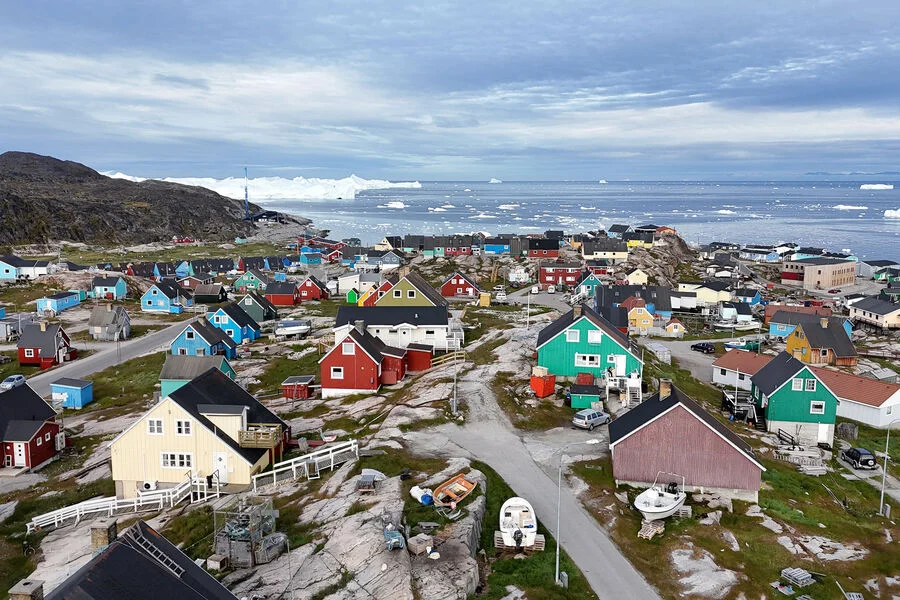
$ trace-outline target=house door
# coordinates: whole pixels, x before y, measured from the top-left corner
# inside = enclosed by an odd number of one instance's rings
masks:
[[[818,429],[817,442],[823,442],[828,443],[829,441],[828,437],[829,425],[826,423],[818,423]]]
[[[213,452],[213,468],[214,472],[217,472],[219,482],[223,484],[227,483],[228,478],[227,457],[227,453],[223,452]]]
[[[407,346],[410,342],[410,333],[411,335],[410,329],[402,328],[398,330],[399,336],[399,346],[402,348]]]
[[[618,377],[624,377],[626,374],[625,369],[625,365],[626,357],[623,355],[614,355],[615,365],[615,375]]]
[[[26,467],[25,448],[25,443],[14,443],[14,466],[19,467]]]

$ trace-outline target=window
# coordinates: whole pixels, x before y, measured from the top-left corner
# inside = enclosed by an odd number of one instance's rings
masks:
[[[37,437],[36,440],[36,444],[37,446],[41,446],[42,444],[42,439],[41,437]]]
[[[163,419],[148,419],[148,434],[153,435],[163,435]]]
[[[161,455],[161,466],[164,468],[192,468],[192,453],[181,453],[163,452]]]
[[[726,374],[726,369],[720,369],[720,374],[723,376],[727,375]]]
[[[151,292],[152,295],[158,295],[158,291],[157,289],[153,289]]]
[[[394,290],[393,293],[393,297],[396,298],[402,298],[402,290]]]
[[[825,401],[812,401],[810,405],[810,413],[820,415],[825,413]]]
[[[792,380],[792,391],[802,391],[803,387],[803,379],[801,378],[795,378],[793,379]]]
[[[332,367],[331,370],[331,378],[334,379],[343,379],[343,371],[344,371],[343,367]]]
[[[593,344],[600,344],[602,340],[602,333],[598,330],[589,330],[588,333],[588,343]]]
[[[888,406],[886,410],[886,414],[891,416],[893,407],[892,406]]]
[[[248,306],[252,305],[252,300],[250,297],[246,297],[244,301],[244,304]]]
[[[410,299],[414,299],[416,296],[416,291],[414,290],[407,290],[407,298]]]
[[[457,287],[456,290],[456,294],[459,295],[463,293],[463,289],[461,287]]]
[[[814,379],[807,379],[805,382],[805,391],[810,392],[815,392],[816,390],[817,385],[817,381]]]
[[[229,337],[233,337],[234,335],[234,330],[232,329],[226,329],[225,332]]]
[[[51,435],[48,431],[45,435],[45,441],[50,441],[51,437]]]
[[[179,348],[178,351],[178,355],[186,355],[187,353],[186,349],[184,348]]]
[[[355,355],[355,343],[342,343],[342,355]]]
[[[745,374],[739,373],[738,375],[738,379],[742,381],[745,380]]]
[[[25,349],[24,353],[25,357],[29,358],[33,358],[34,356],[34,349]]]
[[[195,335],[194,331],[190,330],[188,330],[185,335],[186,339],[189,340],[193,340],[195,339]]]
[[[600,355],[592,354],[583,354],[575,353],[575,366],[598,367],[600,363]]]
[[[823,357],[827,357],[828,353],[828,349],[824,348],[822,348],[821,351],[821,356]]]
[[[580,332],[577,330],[567,330],[566,333],[566,342],[579,342],[580,338]]]
[[[205,356],[206,354],[206,349],[204,348],[198,348],[197,350],[196,348],[195,355],[198,356]]]
[[[146,306],[152,306],[152,301],[148,299],[146,302]]]

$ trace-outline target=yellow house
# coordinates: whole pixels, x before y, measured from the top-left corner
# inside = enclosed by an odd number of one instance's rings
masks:
[[[629,285],[648,285],[648,274],[641,269],[637,268],[632,271],[626,276],[626,280]]]
[[[621,240],[613,238],[601,238],[589,240],[585,240],[581,247],[581,251],[582,257],[586,260],[607,260],[612,264],[618,264],[628,259],[628,248],[625,242]]]
[[[666,323],[665,329],[667,333],[675,336],[680,337],[684,335],[687,331],[685,326],[677,319],[673,318]]]
[[[821,317],[799,323],[786,339],[786,352],[795,358],[807,364],[818,365],[857,366],[858,356],[854,346],[842,324],[843,319],[835,317]]]
[[[727,302],[732,300],[732,292],[728,290],[724,283],[711,281],[709,282],[678,282],[678,292],[696,292],[697,304],[702,305],[714,306],[721,302]]]
[[[638,331],[642,333],[653,327],[654,315],[647,310],[645,300],[632,296],[623,301],[620,305],[626,309],[628,314],[629,329]]]
[[[210,369],[164,398],[110,442],[112,475],[118,498],[136,497],[139,491],[172,487],[184,481],[189,474],[199,477],[211,477],[223,485],[250,486],[252,477],[280,459],[290,434],[289,426],[218,369]]]
[[[361,294],[356,304],[361,307],[366,305],[364,304],[369,298],[377,293],[377,288],[373,287],[369,287],[365,292]]]
[[[447,300],[417,273],[411,272],[400,279],[382,296],[376,300],[375,305],[380,307],[389,306],[404,306],[408,307],[421,306],[447,306]]]

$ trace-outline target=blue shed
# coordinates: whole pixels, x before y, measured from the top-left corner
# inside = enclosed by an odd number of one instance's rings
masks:
[[[72,308],[80,303],[79,294],[71,292],[61,292],[50,296],[38,299],[36,304],[38,312],[42,312],[49,311],[54,313],[58,313],[69,308]]]
[[[63,408],[80,409],[93,401],[93,385],[91,381],[71,378],[61,378],[51,383],[51,392],[53,401],[62,401]]]
[[[0,307],[0,318],[5,318],[6,314],[6,310],[4,307]]]

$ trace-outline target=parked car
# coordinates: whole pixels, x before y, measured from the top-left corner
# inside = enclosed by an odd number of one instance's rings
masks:
[[[842,290],[839,288],[829,289],[828,292],[830,294],[836,294],[841,293]]]
[[[495,302],[500,303],[506,303],[508,298],[506,292],[504,291],[498,291],[496,294],[495,298]]]
[[[553,285],[549,285],[547,289],[547,293],[550,294],[554,294],[556,291],[556,287]]]
[[[874,454],[870,451],[864,448],[851,448],[842,451],[840,455],[841,459],[856,469],[876,469],[877,466]]]
[[[572,421],[574,426],[591,431],[596,427],[601,425],[606,424],[610,421],[610,415],[601,410],[587,409],[583,409],[575,414]]]
[[[715,348],[713,344],[709,342],[697,342],[699,343],[692,344],[690,348],[693,351],[697,351],[706,354],[715,353]]]
[[[540,291],[540,286],[536,285],[535,285],[531,287],[531,291],[529,292],[532,294],[538,294]]]
[[[6,377],[0,384],[0,390],[8,390],[25,384],[26,380],[24,376],[19,374]]]
[[[504,285],[497,285],[493,287],[493,292],[505,292],[506,290],[506,286]]]

